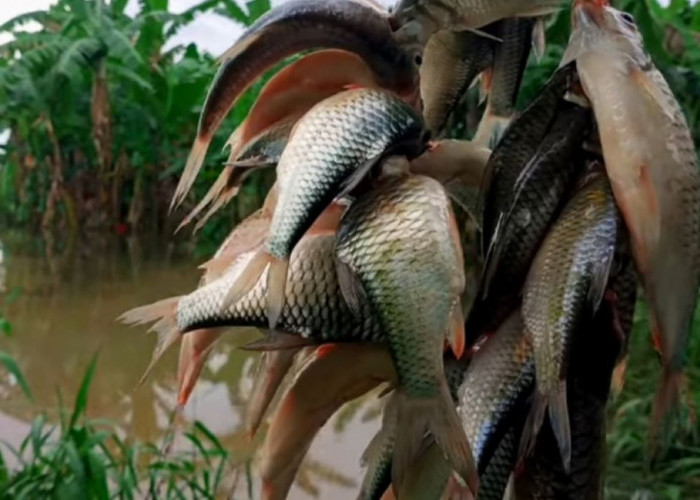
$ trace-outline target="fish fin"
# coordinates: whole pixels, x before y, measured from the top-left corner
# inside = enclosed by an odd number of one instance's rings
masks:
[[[453,353],[458,360],[461,359],[465,351],[466,338],[465,333],[465,322],[461,306],[461,304],[457,304],[452,311],[449,335],[449,343]]]
[[[537,441],[538,436],[544,421],[548,403],[546,396],[537,391],[534,395],[530,410],[524,425],[521,437],[518,454],[518,462],[522,463],[525,458],[532,455]]]
[[[239,40],[232,46],[220,55],[216,60],[216,64],[223,64],[235,58],[244,51],[264,34],[265,30],[264,31],[256,32],[249,35],[244,40]]]
[[[649,429],[649,446],[650,456],[654,457],[659,450],[662,438],[664,424],[668,422],[670,413],[677,408],[683,383],[683,372],[673,370],[666,365],[663,370],[661,381],[657,389],[653,403]]]
[[[401,485],[411,464],[423,448],[425,431],[430,432],[452,468],[467,484],[474,494],[478,489],[479,479],[468,441],[445,382],[443,381],[440,394],[432,398],[413,398],[403,393],[401,389],[397,390],[397,436],[392,466],[392,483]]]
[[[270,258],[267,279],[267,315],[270,329],[274,330],[282,314],[286,301],[286,288],[289,265],[289,259],[282,259]]]
[[[362,282],[353,269],[348,264],[341,260],[336,256],[335,260],[339,286],[343,297],[346,303],[355,316],[360,316],[363,303],[367,303],[367,296]]]
[[[258,351],[267,352],[293,349],[297,350],[303,347],[318,345],[316,341],[298,335],[276,330],[265,330],[263,338],[257,340],[244,345],[240,349],[247,351]]]
[[[222,310],[239,301],[249,292],[253,289],[260,279],[266,269],[272,260],[272,256],[260,248],[242,271],[238,278],[227,292],[221,304]]]
[[[274,397],[282,381],[293,364],[294,359],[300,348],[291,348],[277,351],[264,352],[261,358],[259,367],[254,381],[250,399],[247,404],[245,415],[245,427],[250,437],[254,437],[258,430],[263,417]]]
[[[181,204],[190,190],[201,168],[212,137],[204,137],[198,136],[194,142],[185,167],[181,175],[170,205],[169,211],[171,212]]]
[[[334,233],[337,231],[340,221],[348,206],[344,203],[340,203],[334,202],[325,209],[318,218],[314,221],[312,225],[305,234],[307,236]]]
[[[206,208],[214,201],[219,198],[221,194],[226,188],[230,174],[230,170],[224,169],[216,180],[204,196],[193,209],[182,221],[178,226],[175,232],[179,232],[184,227],[190,223]],[[196,226],[194,232],[201,228],[201,220]]]
[[[213,215],[232,200],[238,193],[240,185],[233,186],[228,186],[219,192],[216,197],[210,205],[208,210],[200,219],[195,226],[195,232],[200,230]]]
[[[274,167],[276,164],[270,160],[266,155],[257,155],[249,158],[232,160],[225,163],[226,167],[241,171],[238,177],[238,185],[252,172],[259,169],[271,167]]]
[[[571,442],[571,433],[567,400],[567,392],[566,379],[560,381],[558,386],[548,397],[548,413],[553,432],[558,445],[564,469],[567,474],[570,472],[572,447]]]
[[[544,17],[539,17],[535,22],[533,29],[532,42],[533,48],[533,52],[537,60],[539,63],[542,59],[546,50],[546,22]]]
[[[480,287],[481,291],[481,299],[485,300],[488,296],[491,284],[499,267],[503,246],[503,237],[504,227],[506,223],[506,217],[501,213],[498,217],[492,236],[487,249]]]
[[[493,78],[493,68],[491,67],[483,70],[479,77],[480,86],[479,87],[479,106],[486,102],[492,86]]]
[[[498,43],[502,43],[503,39],[499,37],[479,29],[469,28],[464,31],[472,33],[482,38]]]
[[[618,398],[623,391],[627,369],[629,356],[627,355],[620,359],[616,364],[613,371],[611,381],[611,388],[614,398]]]
[[[364,179],[374,166],[376,166],[383,155],[378,155],[372,158],[371,158],[361,165],[341,184],[339,193],[335,199],[339,199],[346,196]]]
[[[588,292],[588,300],[592,307],[594,312],[598,310],[603,300],[609,279],[614,257],[614,246],[612,246],[604,260],[595,263],[595,267],[593,270],[591,283]]]
[[[215,257],[214,257],[198,267],[203,270],[207,276],[220,276],[226,272],[236,261],[240,255],[233,255],[226,253]]]
[[[225,143],[222,149],[222,152],[225,152],[228,147],[229,153],[228,159],[231,160],[236,158],[240,152],[243,146],[243,139],[244,135],[247,125],[247,119],[245,119],[231,134]]]
[[[181,343],[179,363],[178,364],[178,396],[177,403],[180,408],[184,407],[189,399],[209,355],[212,351],[216,342],[224,332],[226,328],[215,328],[217,329],[198,330],[185,335]],[[204,342],[202,339],[203,335],[205,338]]]
[[[480,122],[476,133],[472,141],[477,145],[493,149],[497,146],[511,122],[514,115],[504,116],[497,116],[488,106]]]
[[[149,330],[157,333],[157,340],[151,360],[144,373],[135,387],[139,387],[142,385],[165,351],[182,336],[177,324],[177,307],[181,297],[172,297],[148,305],[135,308],[123,313],[117,320],[130,325],[141,325],[155,321],[155,323]]]

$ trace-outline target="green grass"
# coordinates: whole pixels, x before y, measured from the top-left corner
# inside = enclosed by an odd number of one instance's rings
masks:
[[[61,403],[59,425],[51,425],[43,414],[34,419],[29,432],[17,450],[3,442],[0,448],[0,499],[76,499],[191,498],[220,498],[232,486],[226,482],[231,478],[230,455],[216,437],[198,421],[184,434],[186,451],[169,451],[168,443],[162,448],[150,443],[135,443],[123,438],[120,429],[111,422],[86,418],[84,414],[96,362],[94,357],[84,376],[72,410],[68,413]],[[19,466],[10,468],[4,456],[13,455]]]

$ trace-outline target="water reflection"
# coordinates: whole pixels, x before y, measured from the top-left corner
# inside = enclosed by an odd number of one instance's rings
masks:
[[[127,309],[169,296],[185,293],[197,284],[199,276],[195,263],[172,245],[160,246],[135,239],[91,242],[90,246],[75,242],[38,244],[0,235],[6,246],[0,246],[0,294],[17,296],[4,307],[4,314],[13,326],[13,336],[0,339],[0,349],[7,350],[14,356],[27,378],[37,406],[30,405],[3,371],[0,380],[0,438],[16,446],[27,432],[29,422],[41,409],[56,415],[57,393],[61,392],[64,402],[71,403],[91,357],[98,351],[99,359],[87,411],[89,416],[110,419],[120,424],[126,432],[141,440],[160,441],[168,427],[176,398],[176,354],[174,350],[165,355],[143,387],[133,390],[149,361],[156,338],[146,334],[144,328],[130,328],[116,322],[115,318]],[[254,339],[258,332],[249,329],[233,331],[218,343],[184,412],[185,421],[200,420],[220,438],[237,459],[246,458],[250,446],[241,429],[242,405],[251,390],[256,355],[239,350],[236,346]],[[349,404],[320,432],[309,453],[290,498],[307,498],[310,493],[325,498],[355,498],[360,476],[359,457],[379,424],[376,398],[368,398],[366,404]]]

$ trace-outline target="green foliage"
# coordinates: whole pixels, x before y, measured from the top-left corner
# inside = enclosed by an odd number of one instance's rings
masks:
[[[113,423],[90,419],[85,416],[90,388],[96,367],[96,355],[87,368],[69,418],[61,418],[58,426],[50,424],[46,415],[41,415],[34,419],[29,432],[17,449],[5,444],[0,444],[0,498],[30,499],[35,498],[75,499],[146,498],[218,498],[225,493],[224,483],[230,470],[228,453],[217,438],[201,423],[197,422],[184,435],[186,451],[172,451],[160,449],[155,445],[129,442],[122,437],[123,432]],[[18,467],[9,467],[6,460],[10,455],[18,463]],[[60,415],[68,413],[61,406]],[[0,360],[12,359],[3,355]],[[23,380],[21,373],[16,378]]]

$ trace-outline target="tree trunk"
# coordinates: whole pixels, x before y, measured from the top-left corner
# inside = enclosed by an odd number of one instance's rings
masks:
[[[101,201],[102,206],[108,203],[109,194],[108,181],[113,161],[112,154],[113,140],[112,136],[109,94],[105,62],[101,59],[94,74],[91,105],[93,139],[96,151],[98,164],[98,177]]]
[[[63,164],[60,146],[51,120],[46,117],[46,122],[47,132],[52,146],[51,171],[51,184],[47,201],[46,209],[43,216],[42,223],[42,227],[45,232],[51,231],[56,215],[57,207],[63,196]]]

